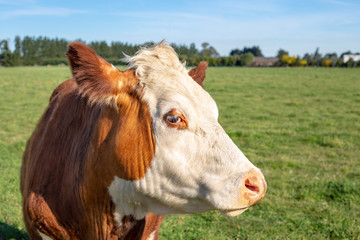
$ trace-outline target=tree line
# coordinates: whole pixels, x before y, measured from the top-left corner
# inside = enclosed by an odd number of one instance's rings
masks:
[[[53,65],[68,64],[65,54],[69,41],[61,38],[35,37],[26,36],[22,38],[17,35],[14,40],[15,49],[11,50],[9,46],[9,40],[0,40],[0,65],[5,66],[36,65]],[[254,65],[254,57],[264,57],[259,46],[245,47],[242,49],[233,49],[228,56],[220,56],[216,49],[208,43],[204,42],[199,50],[193,42],[189,46],[182,44],[171,44],[174,49],[177,53],[181,61],[186,61],[188,65],[197,65],[200,61],[204,60],[208,62],[209,66],[250,66]],[[308,66],[345,67],[360,66],[360,63],[352,61],[345,63],[342,62],[342,54],[339,58],[335,53],[326,54],[323,56],[317,51],[313,54],[305,54],[302,58],[298,56],[290,56],[287,51],[280,49],[277,55],[277,59],[272,66]],[[132,44],[114,41],[109,44],[105,41],[94,41],[87,43],[80,39],[76,40],[83,42],[95,50],[96,53],[114,65],[121,65],[126,64],[123,60],[124,54],[132,56],[141,48],[145,46],[153,45],[153,42],[148,42],[141,44]]]
[[[350,57],[350,60],[346,62],[343,61],[343,56],[346,54],[353,54],[349,51],[343,53],[339,56],[335,53],[328,53],[324,55],[319,53],[319,48],[312,54],[306,53],[303,57],[297,56],[292,56],[286,51],[282,49],[279,50],[277,56],[279,60],[274,66],[300,66],[305,67],[303,66],[324,67],[360,67],[360,61],[356,61]],[[356,53],[358,56],[360,53]]]

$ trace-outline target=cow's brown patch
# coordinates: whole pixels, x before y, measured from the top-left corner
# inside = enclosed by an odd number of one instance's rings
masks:
[[[56,239],[118,239],[120,233],[113,215],[115,208],[107,189],[115,176],[128,180],[136,180],[144,177],[153,157],[155,149],[155,142],[151,124],[152,122],[147,104],[142,101],[142,90],[132,69],[122,72],[114,68],[96,55],[93,51],[79,43],[70,45],[68,55],[74,78],[66,81],[56,88],[51,96],[49,105],[28,142],[25,150],[21,172],[21,190],[23,198],[24,218],[30,237],[34,239],[38,238],[37,229]],[[103,104],[110,98],[113,104]],[[46,229],[53,229],[54,233]]]

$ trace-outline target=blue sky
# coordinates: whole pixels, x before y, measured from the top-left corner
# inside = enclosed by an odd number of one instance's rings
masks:
[[[135,43],[143,43],[149,41],[158,42],[165,39],[169,42],[188,45],[194,42],[199,50],[202,42],[208,42],[217,49],[221,55],[228,55],[232,49],[248,46],[259,45],[265,56],[274,56],[280,48],[290,51],[290,55],[302,55],[307,52],[313,53],[318,46],[321,53],[334,52],[340,54],[345,51],[360,52],[360,0],[264,0],[253,1],[233,0],[206,1],[186,0],[153,0],[149,1],[139,0],[97,1],[89,0],[85,1],[53,0],[0,0],[0,39],[7,39],[12,41],[16,35],[22,36],[43,36],[64,38],[68,40],[82,39],[88,42],[102,40]]]

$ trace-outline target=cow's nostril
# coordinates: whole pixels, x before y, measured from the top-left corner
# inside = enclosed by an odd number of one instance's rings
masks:
[[[258,203],[265,195],[267,189],[267,185],[265,180],[261,172],[257,169],[251,169],[243,178],[243,180],[241,188],[240,188],[242,199],[248,206],[252,206]]]
[[[245,180],[245,184],[246,188],[250,190],[251,191],[258,193],[259,191],[259,187],[255,184],[250,181],[249,178]]]

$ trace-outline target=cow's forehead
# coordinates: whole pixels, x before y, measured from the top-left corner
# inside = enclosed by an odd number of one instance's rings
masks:
[[[167,75],[175,74],[180,71],[186,71],[186,70],[183,64],[181,64],[176,53],[171,46],[161,43],[160,43],[150,48],[144,48],[139,51],[132,57],[128,57],[127,61],[129,62],[130,68],[135,68],[138,76],[142,76],[144,80],[148,79],[147,76],[152,73],[157,72],[163,72],[169,74]]]
[[[186,94],[188,90],[190,82],[188,74],[184,64],[181,64],[176,53],[171,46],[160,43],[154,47],[140,50],[136,55],[128,59],[130,68],[134,68],[141,85],[156,90],[161,94],[161,92],[173,92],[177,91]]]
[[[207,92],[189,76],[188,71],[185,66],[186,65],[180,62],[176,53],[171,46],[160,43],[154,47],[140,50],[136,55],[128,59],[130,68],[134,68],[141,85],[144,87],[144,97],[150,105],[155,105],[161,100],[186,108],[191,108],[191,106],[201,110],[205,104],[208,111],[217,118],[217,108],[215,102]]]

